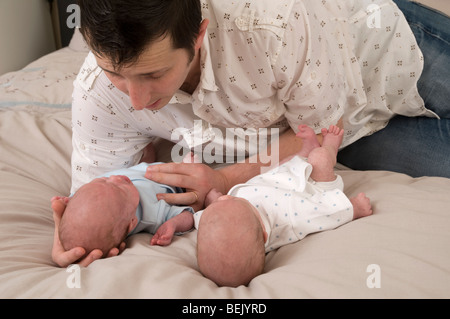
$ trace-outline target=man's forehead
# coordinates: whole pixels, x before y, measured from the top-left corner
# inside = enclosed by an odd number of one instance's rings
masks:
[[[119,65],[116,64],[111,58],[106,55],[94,53],[98,65],[106,71],[117,73],[124,70],[136,70],[136,72],[155,72],[162,68],[172,60],[171,55],[175,50],[169,37],[164,37],[153,42],[146,46],[133,61]]]

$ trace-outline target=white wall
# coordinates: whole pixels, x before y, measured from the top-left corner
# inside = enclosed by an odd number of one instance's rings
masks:
[[[0,75],[7,72],[17,70],[43,55],[55,50],[55,44],[48,1],[46,0],[0,0]]]
[[[433,8],[437,9],[450,16],[450,0],[415,0],[415,1],[423,4]]]

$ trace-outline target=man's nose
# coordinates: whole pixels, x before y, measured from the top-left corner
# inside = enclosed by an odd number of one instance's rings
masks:
[[[146,106],[150,104],[151,98],[151,93],[149,87],[146,87],[142,82],[138,81],[129,81],[127,87],[128,85],[128,92],[132,105],[136,110],[141,110],[145,108]]]

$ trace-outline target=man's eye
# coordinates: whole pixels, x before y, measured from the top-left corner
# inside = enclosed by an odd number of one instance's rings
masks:
[[[146,78],[151,80],[155,80],[159,79],[163,77],[163,74],[160,74],[156,75],[146,75]]]

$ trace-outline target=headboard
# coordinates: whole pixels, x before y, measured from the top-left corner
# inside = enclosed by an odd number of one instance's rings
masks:
[[[1,0],[0,9],[0,75],[4,73],[17,70],[43,55],[55,50],[55,40],[53,32],[49,3],[47,0]]]
[[[63,47],[68,45],[73,35],[74,31],[75,25],[79,24],[79,12],[76,6],[76,0],[56,0],[57,4],[56,9],[57,7],[58,23],[61,43],[59,44]]]

